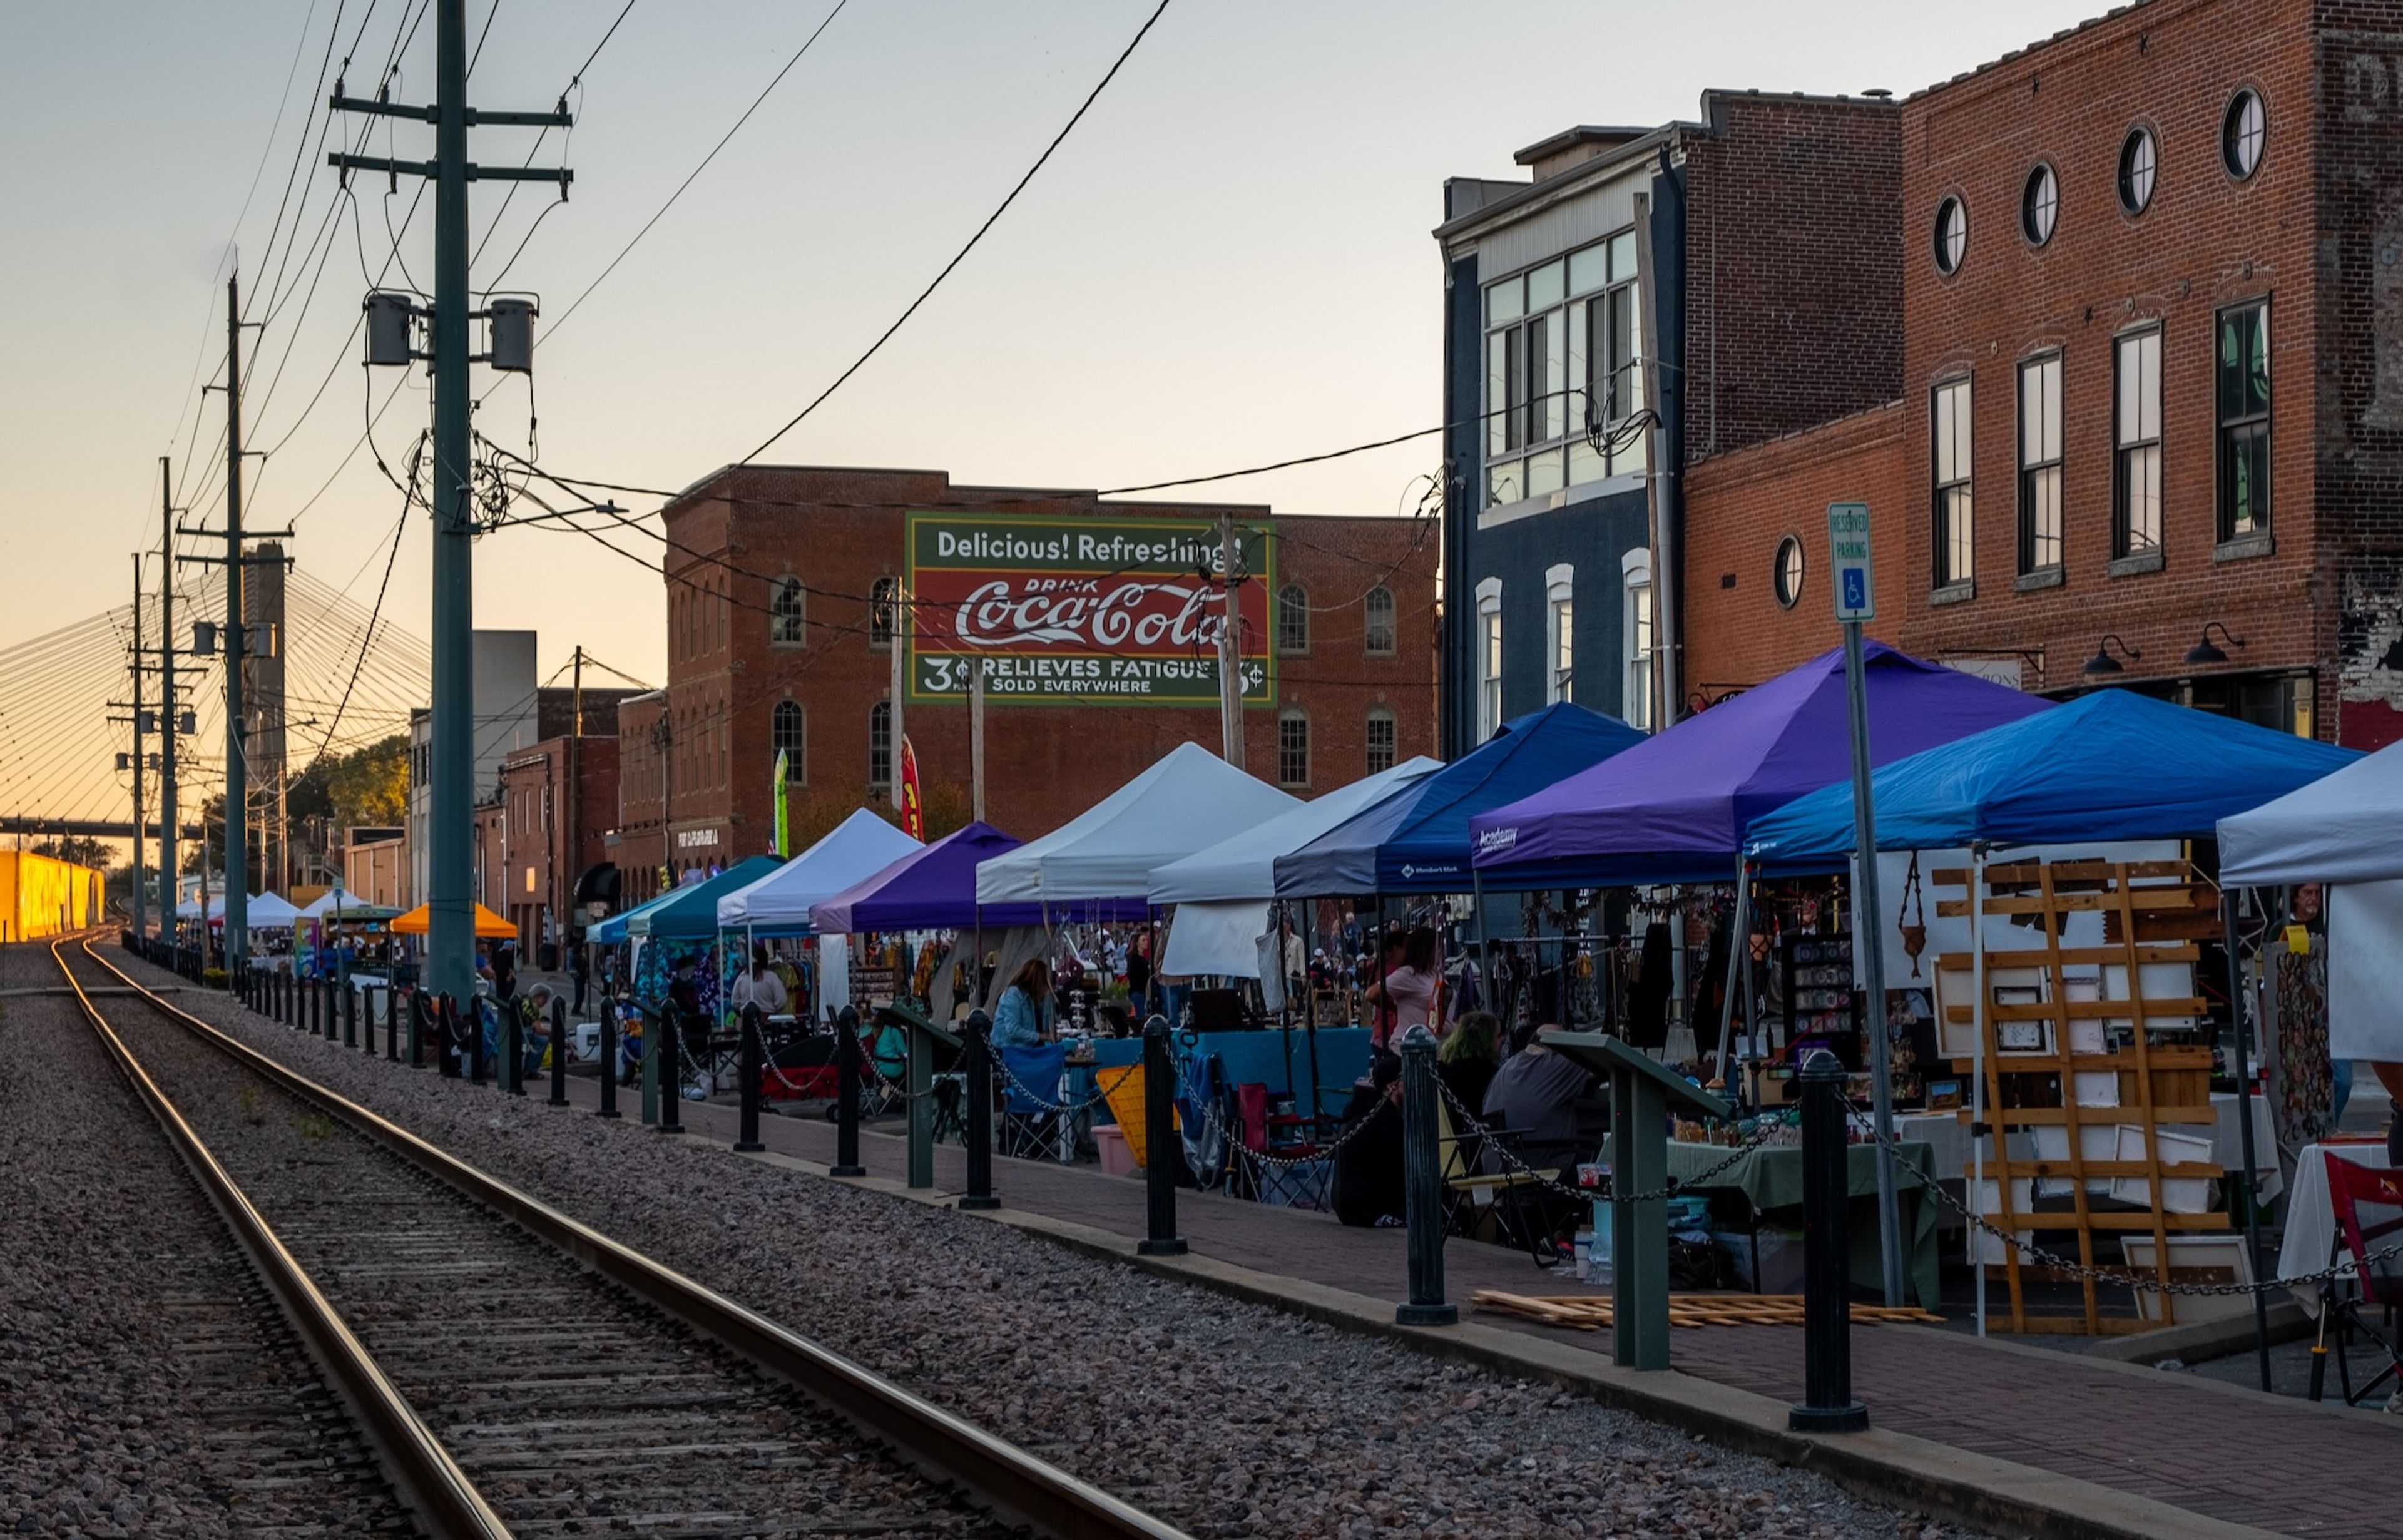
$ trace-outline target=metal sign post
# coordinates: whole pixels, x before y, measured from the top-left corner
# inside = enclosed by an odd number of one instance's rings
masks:
[[[1888,1307],[1900,1307],[1905,1301],[1893,1127],[1892,1088],[1882,950],[1882,926],[1868,727],[1862,623],[1874,617],[1868,506],[1861,503],[1834,503],[1827,510],[1836,618],[1842,624],[1855,828],[1854,889],[1857,923],[1854,951],[1867,1000],[1874,1120],[1877,1136],[1876,1165],[1884,1297]]]

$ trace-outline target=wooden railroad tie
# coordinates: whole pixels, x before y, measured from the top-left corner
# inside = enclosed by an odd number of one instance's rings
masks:
[[[1715,1325],[1800,1325],[1804,1320],[1804,1302],[1800,1295],[1672,1294],[1668,1316],[1673,1325],[1696,1329]],[[1533,1297],[1489,1289],[1475,1292],[1472,1302],[1478,1308],[1523,1316],[1545,1324],[1583,1330],[1602,1329],[1614,1325],[1613,1301],[1609,1295]],[[1919,1309],[1853,1303],[1850,1313],[1854,1322],[1941,1324],[1942,1317]]]

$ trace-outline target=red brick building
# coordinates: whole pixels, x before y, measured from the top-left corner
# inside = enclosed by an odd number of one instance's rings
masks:
[[[1078,813],[1182,742],[1221,742],[1215,644],[1224,599],[1217,573],[1223,515],[1238,528],[1246,769],[1307,798],[1414,754],[1436,752],[1436,532],[1431,520],[1279,516],[1260,506],[1100,500],[1093,493],[959,486],[938,472],[739,466],[713,473],[666,508],[669,687],[619,705],[624,760],[615,858],[628,874],[627,903],[657,890],[658,874],[727,866],[772,847],[771,771],[780,748],[788,756],[794,849],[864,805],[890,805],[895,648],[901,647],[901,732],[914,752],[929,828],[940,833],[971,816],[969,674],[977,658],[985,667],[985,817],[1021,839],[1043,834]]]
[[[582,872],[611,858],[605,839],[619,816],[618,739],[587,734],[578,741],[563,736],[544,739],[501,762],[495,803],[483,812],[485,861],[482,902],[516,924],[521,945],[530,952],[545,941],[562,942],[582,926],[573,913],[575,886]]]
[[[2293,730],[2372,747],[2403,735],[2403,52],[2389,7],[2155,0],[2133,6],[1910,97],[1901,104],[1901,386],[1895,405],[1751,448],[1689,471],[1687,641],[1695,678],[1746,684],[1831,645],[1823,506],[1835,498],[1868,500],[1877,523],[1880,634],[1914,652],[2017,671],[2026,687],[2055,693],[2118,682]],[[2085,672],[2106,640],[2118,671]]]

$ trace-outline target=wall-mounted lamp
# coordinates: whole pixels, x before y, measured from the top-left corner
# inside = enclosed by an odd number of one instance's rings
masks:
[[[2185,662],[2189,665],[2202,666],[2224,664],[2229,661],[2228,654],[2211,642],[2211,633],[2215,629],[2229,645],[2240,649],[2246,645],[2245,639],[2231,634],[2223,623],[2214,620],[2207,622],[2198,644],[2185,654]]]
[[[2087,676],[2106,676],[2121,674],[2125,672],[2123,665],[2111,655],[2111,647],[2116,644],[2123,655],[2131,660],[2142,659],[2141,652],[2130,646],[2115,633],[2107,633],[2098,645],[2098,652],[2082,666],[2081,673]]]

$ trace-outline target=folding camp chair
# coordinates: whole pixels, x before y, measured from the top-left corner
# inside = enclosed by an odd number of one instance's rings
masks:
[[[1003,1047],[994,1051],[1008,1074],[1002,1078],[1002,1114],[997,1131],[998,1153],[1010,1158],[1060,1158],[1063,1145],[1073,1155],[1073,1117],[1054,1104],[1065,1102],[1067,1044],[1053,1044],[1036,1047]]]
[[[1228,1131],[1234,1123],[1233,1095],[1226,1078],[1222,1059],[1215,1053],[1195,1053],[1180,1061],[1181,1080],[1174,1101],[1187,1162],[1199,1191],[1215,1190],[1227,1178],[1233,1160]]]
[[[2403,1304],[2403,1253],[2370,1261],[2370,1254],[2403,1243],[2403,1172],[2378,1169],[2345,1160],[2335,1151],[2324,1151],[2329,1194],[2339,1231],[2332,1260],[2349,1252],[2354,1263],[2353,1276],[2322,1283],[2321,1310],[2335,1311],[2341,1326],[2334,1336],[2340,1390],[2347,1404],[2357,1406],[2403,1371],[2403,1336],[2396,1331],[2396,1311]],[[2345,1348],[2355,1331],[2372,1340],[2386,1356],[2387,1366],[2355,1393],[2351,1386]]]
[[[1560,1259],[1547,1218],[1548,1209],[1540,1181],[1559,1181],[1560,1172],[1554,1169],[1525,1171],[1503,1161],[1501,1153],[1518,1154],[1508,1131],[1490,1125],[1463,1134],[1455,1130],[1448,1103],[1438,1097],[1436,1107],[1442,1175],[1446,1192],[1448,1228],[1465,1237],[1479,1238],[1489,1216],[1507,1242],[1526,1248],[1538,1267],[1555,1266]]]

